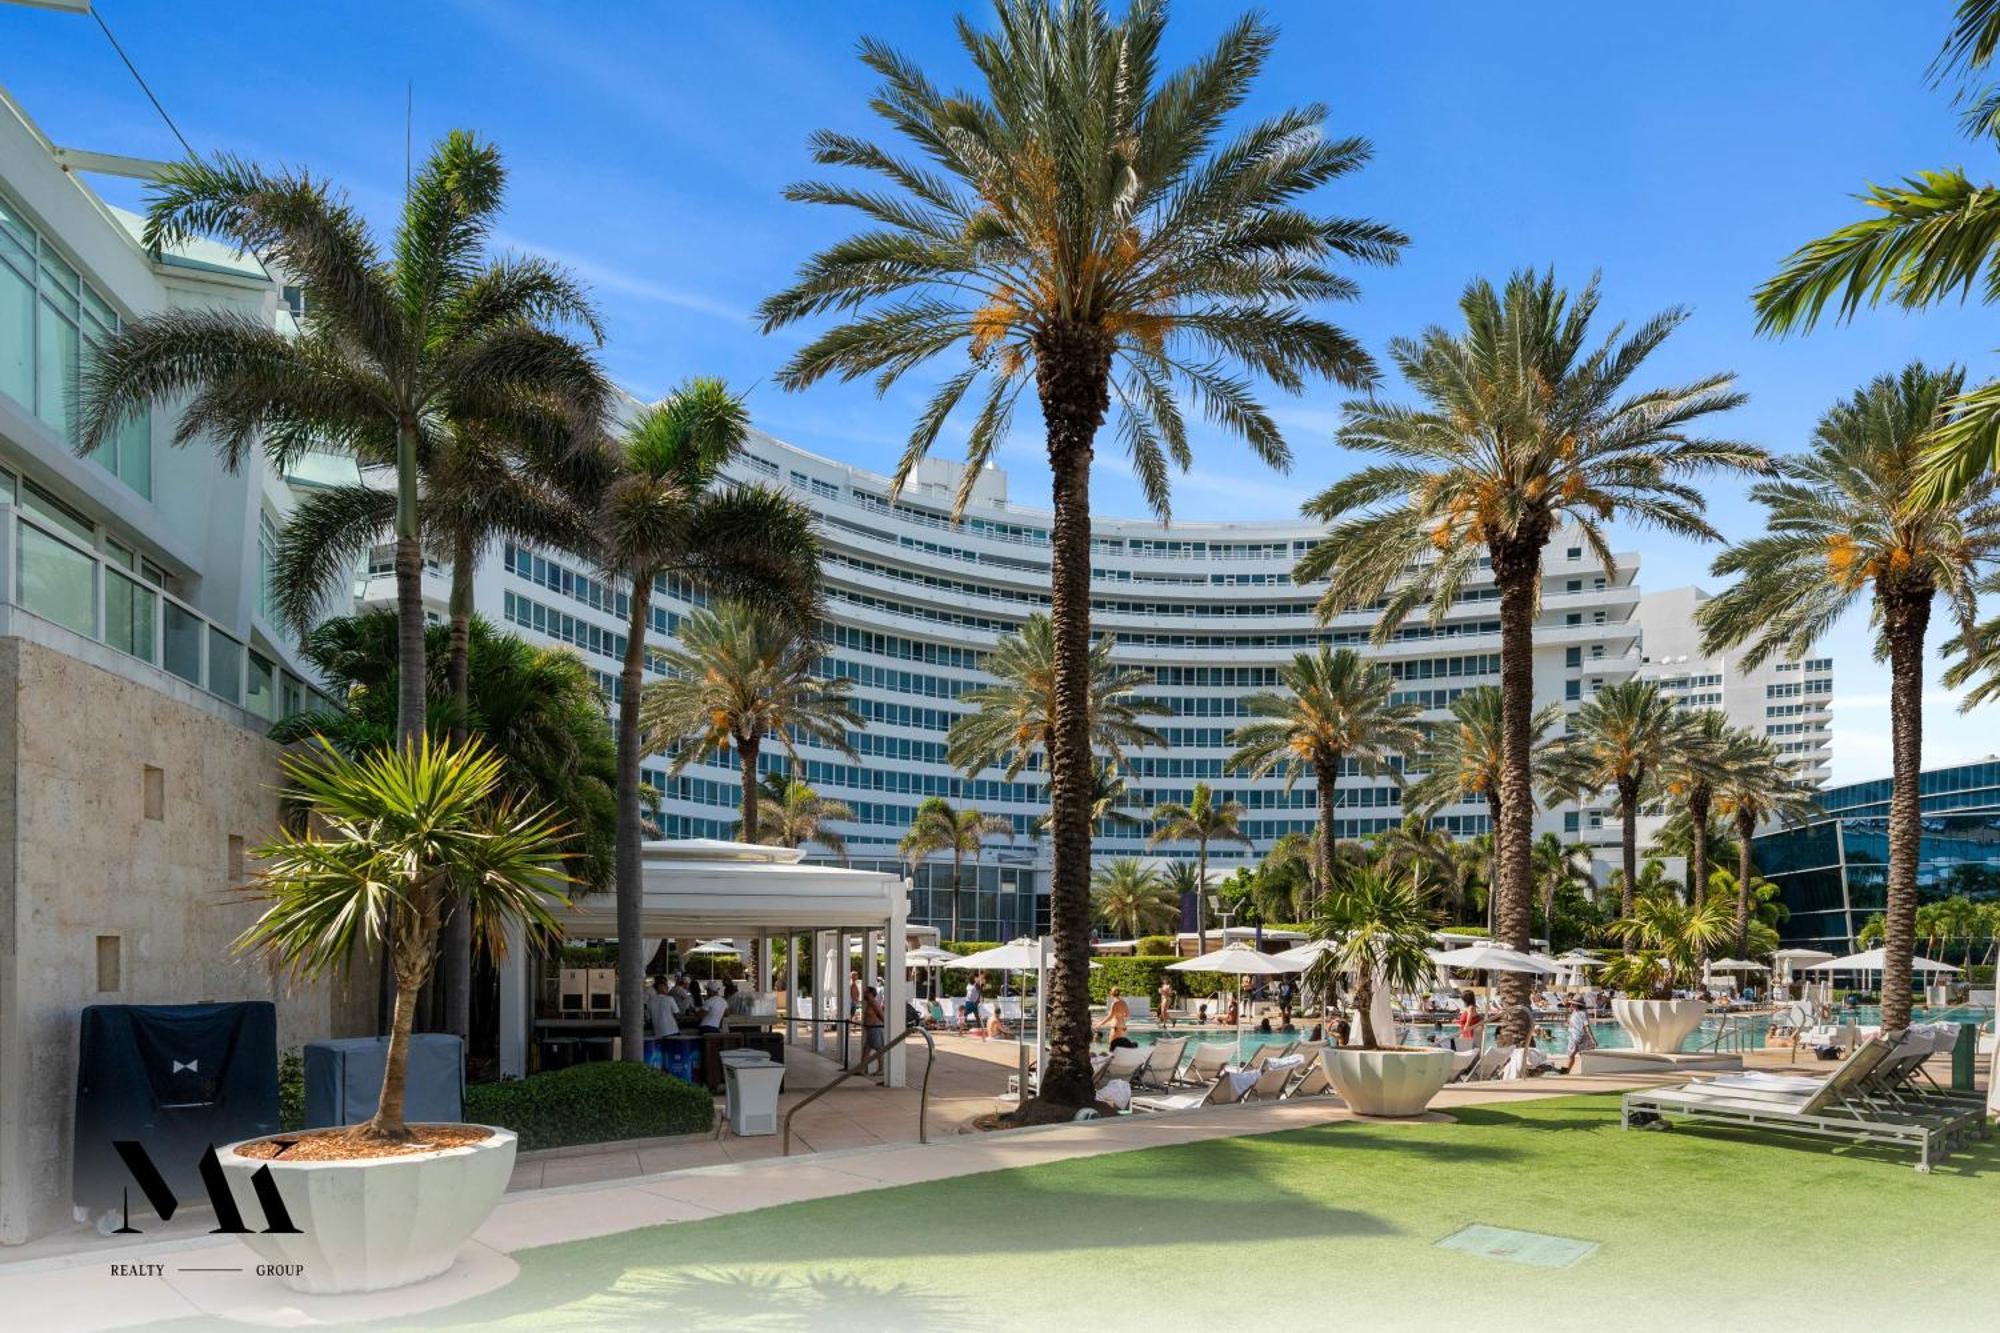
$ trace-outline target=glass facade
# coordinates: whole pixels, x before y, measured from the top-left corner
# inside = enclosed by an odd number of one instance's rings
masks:
[[[24,406],[66,441],[73,441],[76,394],[85,354],[120,327],[114,308],[0,196],[0,391]],[[148,413],[126,421],[115,437],[94,455],[100,464],[139,495],[151,498],[151,427]]]
[[[1884,908],[1891,781],[1883,779],[1826,790],[1819,795],[1820,811],[1806,824],[1759,835],[1753,844],[1758,873],[1778,885],[1791,916],[1780,928],[1784,942],[1847,953],[1861,924]],[[1961,895],[1978,900],[2000,899],[2000,759],[1921,773],[1920,779],[1921,836],[1917,884],[1921,902]]]

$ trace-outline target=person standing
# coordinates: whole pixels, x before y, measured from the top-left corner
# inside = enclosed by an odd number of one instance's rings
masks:
[[[886,1013],[877,986],[865,986],[860,1013],[864,1034],[863,1056],[856,1072],[867,1074],[871,1062],[881,1069],[886,1059]]]
[[[1574,1072],[1580,1056],[1583,1052],[1596,1049],[1598,1045],[1590,1023],[1588,1012],[1580,999],[1574,999],[1570,1001],[1567,1019],[1568,1057],[1562,1072],[1567,1075]]]
[[[1457,1017],[1458,1049],[1479,1050],[1481,1031],[1484,1021],[1473,992],[1468,988],[1460,993],[1461,1002]]]
[[[1115,985],[1109,988],[1107,1008],[1104,1019],[1095,1026],[1095,1032],[1108,1030],[1110,1043],[1125,1037],[1130,1017],[1129,1005],[1122,995],[1121,989]]]
[[[968,978],[962,1003],[962,1012],[965,1026],[969,1028],[977,1026],[980,1020],[980,1008],[983,986],[983,974],[976,974]]]
[[[1161,1025],[1169,1027],[1174,1026],[1171,1014],[1175,996],[1171,980],[1163,976],[1158,991],[1159,1005],[1157,1019]]]

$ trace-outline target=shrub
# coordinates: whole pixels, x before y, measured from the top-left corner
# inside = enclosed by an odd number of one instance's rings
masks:
[[[286,1131],[295,1131],[304,1128],[305,1100],[303,1086],[303,1066],[302,1051],[295,1049],[282,1053],[279,1068],[279,1090],[280,1128]]]
[[[1166,972],[1169,966],[1183,960],[1175,955],[1141,955],[1129,956],[1104,956],[1094,959],[1100,966],[1088,975],[1092,1000],[1101,1003],[1107,999],[1109,987],[1117,984],[1125,995],[1151,999],[1156,996],[1162,977],[1170,977],[1177,993],[1183,997],[1204,998],[1233,990],[1235,978],[1225,974],[1198,972]]]
[[[1177,953],[1177,942],[1174,936],[1167,935],[1149,935],[1140,938],[1136,943],[1133,956],[1169,956]]]
[[[521,1150],[708,1131],[713,1126],[714,1104],[711,1095],[704,1089],[647,1066],[618,1061],[585,1064],[533,1075],[521,1080],[469,1085],[465,1095],[466,1120],[513,1129],[519,1136]]]

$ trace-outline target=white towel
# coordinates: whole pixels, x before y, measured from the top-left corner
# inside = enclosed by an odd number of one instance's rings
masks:
[[[1266,1062],[1264,1067],[1268,1069],[1283,1069],[1296,1067],[1305,1063],[1306,1057],[1302,1055],[1289,1055],[1271,1059]]]
[[[1130,1083],[1121,1079],[1113,1079],[1105,1082],[1096,1092],[1097,1100],[1121,1110],[1129,1110],[1132,1100],[1132,1089]]]
[[[1249,1069],[1228,1070],[1223,1076],[1230,1080],[1230,1091],[1239,1098],[1257,1083],[1259,1076],[1258,1071]]]

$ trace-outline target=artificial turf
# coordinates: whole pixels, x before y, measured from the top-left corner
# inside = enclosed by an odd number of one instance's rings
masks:
[[[1695,1129],[1620,1132],[1615,1095],[1453,1109],[1456,1124],[1334,1123],[1310,1129],[1149,1149],[833,1198],[519,1252],[520,1276],[504,1290],[433,1315],[423,1327],[620,1328],[1083,1328],[1654,1329],[1993,1327],[1992,1263],[2000,1251],[2000,1148],[1982,1141],[1922,1177],[1908,1155]],[[1597,1250],[1566,1269],[1534,1268],[1437,1249],[1436,1242],[1472,1223],[1595,1241]]]

